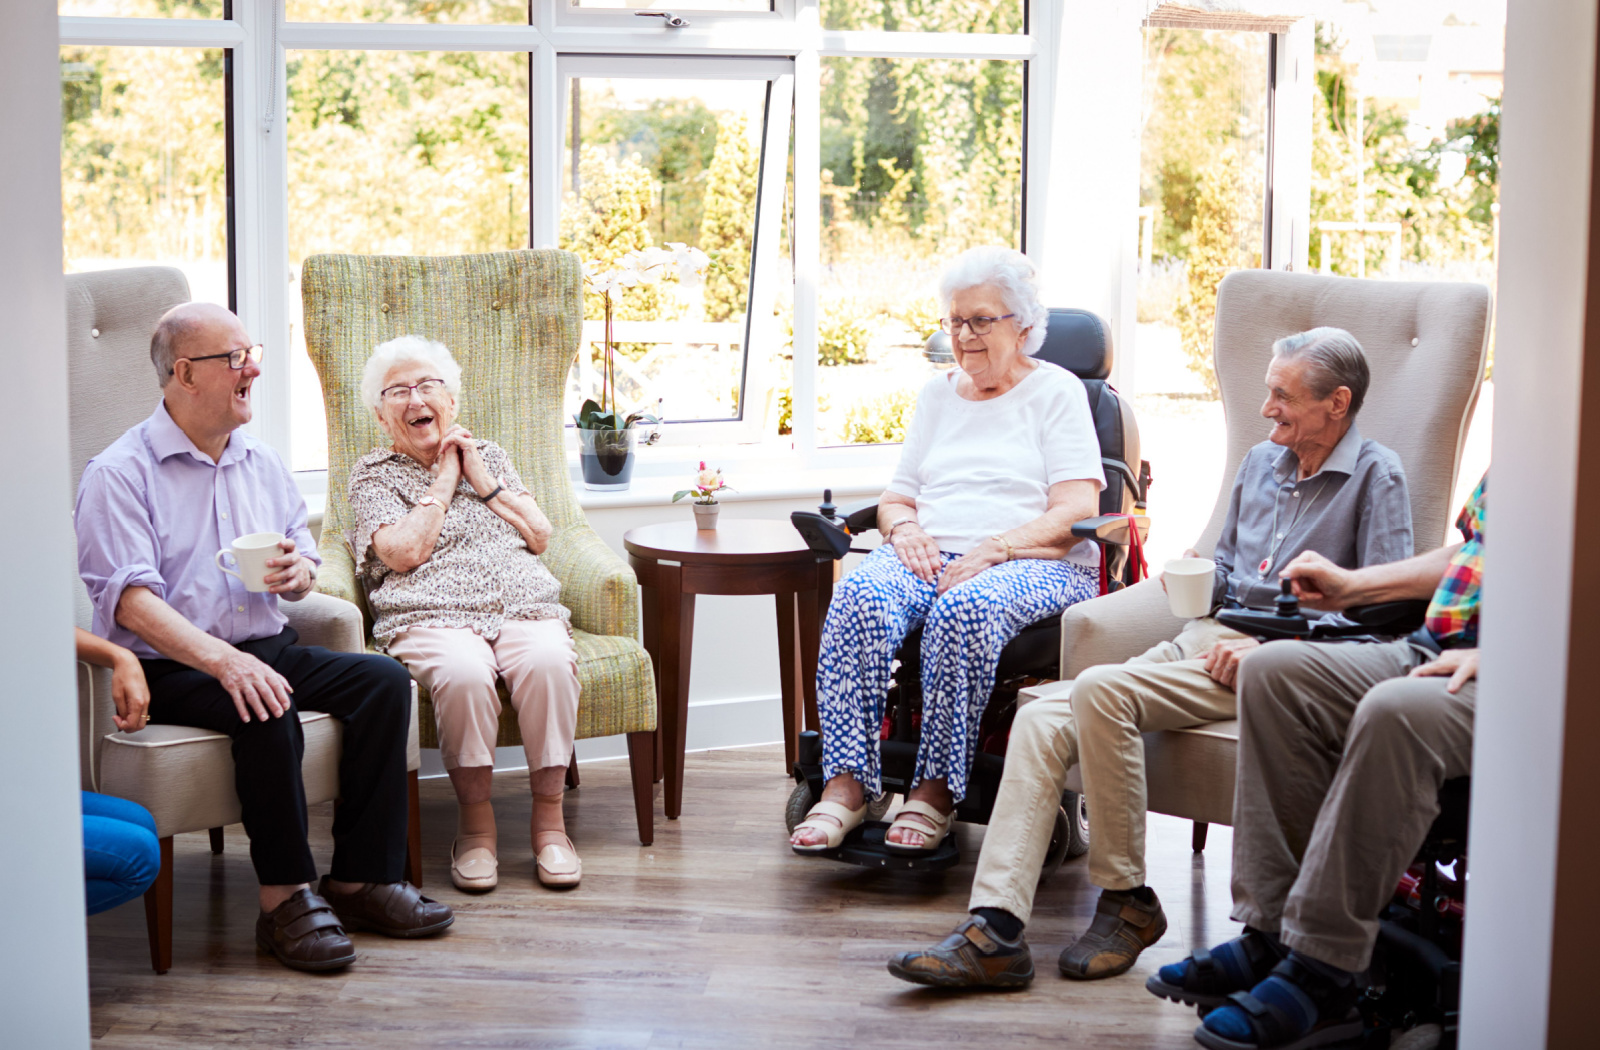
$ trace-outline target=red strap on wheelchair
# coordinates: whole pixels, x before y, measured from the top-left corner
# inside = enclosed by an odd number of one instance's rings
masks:
[[[1136,583],[1147,576],[1148,568],[1143,549],[1143,541],[1133,514],[1122,516],[1127,518],[1129,533],[1128,553],[1129,585]],[[1099,595],[1107,595],[1110,591],[1108,548],[1102,545],[1100,553],[1099,576]]]

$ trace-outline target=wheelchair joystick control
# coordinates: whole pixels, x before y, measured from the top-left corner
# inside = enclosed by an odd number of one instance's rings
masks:
[[[1280,593],[1275,600],[1276,612],[1279,617],[1297,617],[1301,614],[1297,597],[1293,594],[1292,581],[1286,578],[1280,581]]]
[[[837,506],[833,503],[831,489],[825,489],[823,502],[818,507],[818,511],[821,516],[827,520],[832,521],[836,519]]]

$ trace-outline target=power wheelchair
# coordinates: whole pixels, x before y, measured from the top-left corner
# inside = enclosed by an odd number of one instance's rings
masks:
[[[1381,916],[1378,941],[1359,1005],[1367,1029],[1357,1045],[1366,1048],[1403,1047],[1407,1050],[1453,1050],[1457,1043],[1461,951],[1466,880],[1470,776],[1445,781],[1439,793],[1440,813]],[[1407,635],[1421,627],[1428,603],[1421,601],[1389,602],[1347,610],[1348,626],[1312,625],[1301,612],[1286,580],[1272,611],[1224,608],[1217,613],[1219,622],[1264,641],[1283,639],[1334,641],[1373,636],[1392,637]]]
[[[1102,590],[1114,590],[1137,581],[1143,571],[1142,543],[1149,526],[1144,513],[1151,476],[1148,462],[1141,460],[1137,427],[1129,405],[1107,381],[1114,356],[1108,327],[1097,315],[1079,309],[1052,309],[1045,341],[1036,356],[1077,374],[1086,389],[1108,483],[1100,498],[1100,515],[1075,524],[1073,534],[1101,546]],[[888,824],[882,820],[890,795],[907,793],[913,781],[920,734],[922,627],[910,633],[896,653],[881,744],[883,795],[864,824],[850,833],[837,849],[816,855],[871,868],[938,871],[958,863],[959,851],[953,834],[925,856],[889,853],[883,846]],[[1002,775],[1006,742],[1020,688],[1034,680],[1059,678],[1060,617],[1053,616],[1026,627],[1001,651],[994,690],[981,720],[978,750],[969,776],[967,796],[956,807],[958,821],[988,824]],[[840,509],[826,492],[817,512],[796,511],[790,519],[814,552],[837,561],[853,550],[851,539],[877,528],[877,501]],[[791,832],[822,794],[822,739],[815,730],[801,733],[793,774],[797,783],[786,805],[785,824]],[[1064,792],[1043,870],[1048,873],[1065,860],[1087,852],[1089,831],[1086,806],[1077,792]]]

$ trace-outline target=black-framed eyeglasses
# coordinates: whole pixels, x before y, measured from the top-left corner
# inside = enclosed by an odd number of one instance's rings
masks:
[[[256,344],[246,348],[237,348],[226,353],[183,358],[177,360],[188,360],[193,362],[226,359],[231,370],[241,370],[247,361],[251,363],[259,363],[262,359],[264,352],[264,344]],[[169,374],[173,373],[174,369],[169,369]]]
[[[965,318],[957,316],[944,317],[940,319],[940,327],[942,331],[953,336],[958,334],[964,326],[968,327],[974,335],[984,335],[988,333],[996,322],[1015,317],[1014,312],[996,317],[988,316],[976,316]]]
[[[445,381],[435,378],[427,378],[415,384],[399,384],[384,389],[380,396],[386,401],[392,404],[402,404],[410,401],[411,391],[415,390],[420,397],[427,398],[442,392],[446,389]]]

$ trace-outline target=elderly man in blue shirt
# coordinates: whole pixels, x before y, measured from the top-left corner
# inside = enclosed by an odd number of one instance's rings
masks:
[[[901,953],[889,960],[890,972],[910,982],[949,987],[1020,987],[1033,979],[1032,955],[1023,935],[1060,797],[1071,767],[1080,762],[1088,808],[1094,821],[1089,854],[1089,880],[1102,889],[1091,926],[1059,958],[1063,977],[1094,980],[1123,973],[1165,932],[1167,921],[1154,892],[1145,882],[1144,842],[1146,794],[1141,733],[1235,718],[1237,667],[1259,643],[1205,616],[1189,621],[1178,636],[1123,664],[1094,666],[1076,678],[1069,696],[1040,698],[1019,710],[1010,737],[1004,773],[980,856],[967,918],[943,941],[927,950]],[[1389,448],[1362,438],[1354,423],[1371,379],[1364,352],[1352,335],[1338,328],[1316,328],[1274,343],[1261,413],[1271,424],[1267,439],[1248,451],[1235,478],[1226,520],[1216,548],[1215,604],[1230,596],[1248,606],[1269,607],[1278,591],[1278,574],[1299,552],[1311,550],[1346,568],[1399,561],[1414,552],[1409,497],[1400,460]]]
[[[94,606],[94,633],[138,654],[149,686],[148,721],[208,728],[230,735],[236,768],[236,786],[260,889],[256,943],[292,969],[328,970],[346,966],[356,958],[347,930],[364,929],[401,938],[440,932],[454,920],[449,906],[429,900],[403,879],[407,825],[406,754],[410,706],[409,676],[401,665],[384,657],[300,646],[277,603],[302,600],[314,586],[318,566],[303,500],[278,454],[240,429],[252,416],[251,393],[263,353],[231,311],[193,302],[176,307],[160,320],[150,351],[164,397],[153,413],[89,462],[81,479],[75,515],[80,571]],[[329,873],[313,891],[317,873],[309,847],[301,763],[304,741],[296,709],[326,711],[344,724],[339,807],[333,826],[335,849]],[[283,533],[279,554],[267,561],[266,592],[253,592],[213,560],[237,538],[259,532]]]

